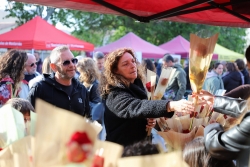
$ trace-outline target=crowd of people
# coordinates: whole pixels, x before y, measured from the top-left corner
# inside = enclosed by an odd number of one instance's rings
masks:
[[[175,62],[173,57],[167,53],[162,59],[162,63],[154,64],[151,60],[146,59],[139,63],[133,51],[127,48],[120,48],[105,55],[101,52],[95,52],[92,58],[87,57],[77,60],[67,46],[59,46],[52,50],[51,54],[47,58],[42,61],[38,52],[32,54],[14,49],[8,51],[0,57],[0,106],[10,103],[15,108],[21,112],[24,116],[25,121],[29,120],[28,110],[36,111],[36,99],[39,98],[53,105],[67,110],[88,118],[100,122],[105,128],[105,140],[120,144],[125,147],[124,156],[143,155],[157,153],[157,148],[144,141],[148,136],[148,129],[156,128],[156,118],[163,117],[171,118],[175,112],[191,114],[194,110],[194,103],[185,99],[187,95],[192,93],[189,80],[189,67],[187,59],[184,62],[184,67],[180,64]],[[242,115],[246,105],[246,101],[250,95],[249,76],[244,60],[238,59],[233,62],[218,62],[214,63],[207,75],[203,87],[204,90],[197,94],[193,94],[202,102],[212,101],[214,111],[234,117],[238,117],[242,118],[242,122],[225,132],[223,128],[217,123],[208,125],[205,129],[204,137],[195,138],[194,140],[187,144],[183,151],[183,159],[191,166],[235,166],[240,164],[248,165],[250,144],[249,113]],[[169,81],[162,100],[148,100],[145,84],[146,69],[159,73],[160,69],[169,67],[176,68],[175,72]],[[247,47],[246,54],[247,64],[250,68],[250,47]],[[226,90],[225,96],[217,96],[218,90]],[[148,153],[141,153],[145,150]],[[237,160],[235,163],[231,160]],[[156,77],[158,82],[159,76]]]

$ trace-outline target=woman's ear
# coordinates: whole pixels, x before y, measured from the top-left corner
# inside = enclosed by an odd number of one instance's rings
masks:
[[[50,67],[53,72],[56,72],[57,70],[57,65],[53,63],[52,64],[51,62]]]

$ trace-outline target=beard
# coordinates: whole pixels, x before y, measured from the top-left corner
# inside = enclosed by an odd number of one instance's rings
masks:
[[[74,74],[70,74],[66,72],[68,71],[61,69],[63,68],[61,68],[57,66],[57,71],[60,76],[60,78],[65,79],[70,79],[74,78],[75,74],[75,71]]]

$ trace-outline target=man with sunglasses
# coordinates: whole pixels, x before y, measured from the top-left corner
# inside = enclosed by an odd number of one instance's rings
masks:
[[[34,55],[29,53],[27,53],[28,58],[25,64],[25,70],[24,75],[25,77],[23,81],[22,79],[21,86],[21,90],[19,94],[19,97],[25,99],[27,99],[29,92],[29,87],[28,85],[29,81],[39,75],[40,75],[36,70],[37,66],[36,63],[36,59]]]
[[[52,50],[50,57],[51,62],[50,66],[54,73],[50,74],[43,74],[44,76],[43,80],[33,85],[29,93],[29,100],[35,109],[35,101],[37,97],[47,102],[60,108],[62,108],[84,116],[90,117],[90,111],[88,93],[85,87],[74,78],[76,71],[76,65],[78,61],[73,55],[67,46],[59,46]]]

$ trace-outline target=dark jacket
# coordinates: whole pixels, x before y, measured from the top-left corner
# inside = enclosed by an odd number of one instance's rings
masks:
[[[113,87],[111,91],[107,96],[105,100],[105,108],[104,119],[107,135],[106,140],[120,144],[126,146],[134,143],[144,139],[147,135],[146,128],[147,122],[146,118],[169,117],[173,116],[174,112],[167,112],[166,108],[168,101],[164,100],[154,100],[156,101],[147,100],[147,94],[145,89],[140,79],[136,79],[133,84],[128,87],[120,84],[116,87]]]
[[[237,87],[241,85],[242,85],[242,81],[240,73],[237,71],[234,71],[230,72],[225,76],[221,79],[223,79],[224,86],[224,90],[225,88],[227,93],[228,92]]]
[[[101,100],[99,88],[99,83],[96,79],[89,87],[86,87],[89,93],[89,101],[92,103],[97,103],[101,102]]]
[[[188,66],[184,68],[184,70],[186,74],[186,90],[191,90],[191,88],[189,76],[189,66]]]
[[[248,166],[249,155],[250,137],[250,113],[247,113],[244,118],[242,122],[238,125],[225,132],[224,131],[221,125],[217,123],[211,124],[205,127],[204,134],[205,144],[206,148],[213,157],[220,159],[226,160],[230,160],[237,159],[237,167],[243,167]],[[229,115],[233,117],[238,117],[242,114],[245,109],[246,105],[246,100],[235,99],[227,97],[220,96],[216,96],[214,105],[215,111],[220,113]]]
[[[90,111],[88,93],[85,87],[79,82],[75,79],[74,78],[72,79],[73,89],[71,96],[69,96],[66,92],[62,90],[61,86],[55,79],[54,74],[48,75],[49,74],[44,74],[44,76],[43,80],[34,84],[31,88],[28,99],[34,107],[35,109],[35,102],[36,98],[39,98],[47,102],[60,108],[62,108],[71,111],[80,115],[89,117],[90,115]]]
[[[229,160],[236,160],[236,163],[237,167],[248,167],[249,165],[249,160],[250,138],[250,112],[248,112],[244,117],[241,123],[225,132],[224,131],[221,125],[217,123],[208,125],[205,129],[204,133],[205,141],[205,145],[207,149],[213,157],[220,159]]]
[[[244,84],[246,85],[242,85],[232,90],[224,95],[225,96],[231,97],[234,98],[240,98],[246,100],[250,97],[250,84]]]
[[[245,83],[243,84],[250,84],[249,74],[247,70],[245,69],[244,69],[240,72],[243,74]]]

